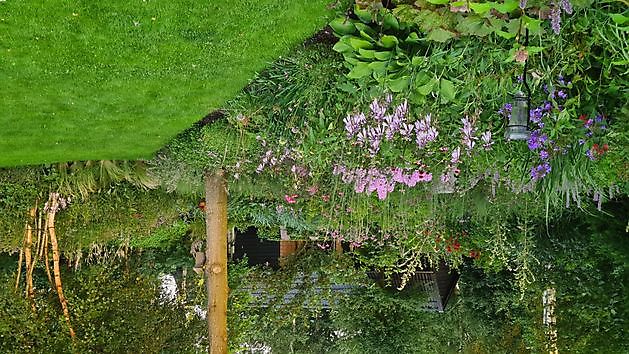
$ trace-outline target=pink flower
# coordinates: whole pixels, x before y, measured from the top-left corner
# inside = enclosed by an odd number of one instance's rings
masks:
[[[328,202],[330,199],[329,195],[324,195],[321,197],[324,202]]]
[[[310,187],[306,190],[310,196],[311,196],[317,193],[318,191],[318,187],[316,186],[312,186]]]
[[[285,195],[284,197],[285,201],[289,204],[293,204],[297,202],[296,198],[299,196],[295,194],[292,195]]]

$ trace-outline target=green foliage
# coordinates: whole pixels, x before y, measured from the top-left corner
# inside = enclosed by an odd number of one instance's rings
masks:
[[[139,273],[126,271],[117,265],[110,263],[108,267],[93,266],[74,273],[64,273],[64,291],[69,303],[71,320],[77,334],[75,342],[71,341],[55,292],[39,292],[35,295],[38,312],[34,314],[21,294],[17,294],[9,287],[0,287],[0,302],[6,312],[0,319],[0,351],[16,353],[83,352],[107,352],[128,353],[140,351],[145,352],[195,352],[194,345],[204,345],[202,336],[207,326],[198,319],[187,320],[184,307],[176,303],[159,302],[157,282]],[[3,283],[7,285],[11,281],[4,275]]]
[[[183,239],[190,231],[190,226],[182,221],[176,221],[176,222],[166,227],[158,228],[147,237],[133,239],[129,242],[129,246],[131,247],[143,249],[167,249],[174,245],[183,241]]]
[[[61,249],[66,252],[78,252],[89,247],[94,244],[102,245],[109,242],[123,243],[129,240],[147,246],[151,244],[156,247],[157,239],[163,239],[167,244],[183,231],[184,226],[179,220],[181,215],[185,215],[196,206],[195,202],[183,197],[177,197],[169,195],[162,191],[145,191],[136,189],[129,185],[121,184],[112,187],[107,191],[94,194],[83,200],[74,200],[67,209],[59,213],[57,217],[57,232],[60,242]],[[162,227],[170,228],[172,224],[171,235],[165,229],[153,235],[153,231]]]

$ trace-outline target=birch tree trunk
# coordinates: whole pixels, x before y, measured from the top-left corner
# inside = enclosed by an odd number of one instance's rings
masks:
[[[228,353],[227,336],[227,301],[228,297],[227,266],[227,187],[223,169],[219,169],[215,171],[209,171],[205,173],[206,213],[206,255],[205,272],[207,279],[208,307],[207,313],[209,337],[209,353],[214,354],[224,354]]]

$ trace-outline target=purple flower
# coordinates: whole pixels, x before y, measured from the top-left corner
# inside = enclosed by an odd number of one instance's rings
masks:
[[[460,162],[460,155],[461,151],[460,147],[458,147],[452,151],[451,157],[451,162],[452,164],[456,164]]]
[[[565,85],[564,77],[560,74],[558,77],[558,81],[561,85]]]
[[[583,139],[579,139],[578,143],[580,144],[578,145],[581,145],[585,144],[585,140]]]
[[[510,116],[512,109],[512,104],[508,103],[507,103],[497,112],[500,114],[506,117],[510,117]]]
[[[592,119],[588,119],[584,124],[584,127],[589,129],[593,124],[593,120]]]
[[[544,104],[543,109],[543,111],[550,112],[552,109],[552,104],[550,102],[546,101]]]
[[[485,131],[481,136],[481,141],[482,139],[484,149],[487,150],[491,150],[491,146],[495,143],[492,140],[492,135],[491,131]]]
[[[568,14],[572,14],[573,12],[572,4],[571,4],[569,0],[561,0],[560,5],[561,3],[561,8]]]
[[[466,118],[461,119],[463,126],[460,130],[462,132],[463,136],[462,141],[463,143],[466,147],[468,151],[472,149],[475,144],[474,140],[477,138],[474,135],[476,131],[476,128],[474,128],[471,121],[466,117]]]
[[[601,123],[603,120],[603,116],[599,114],[595,117],[595,122],[597,123]]]
[[[557,94],[559,98],[564,99],[566,99],[568,97],[566,93],[562,90],[559,90]]]
[[[414,127],[414,124],[402,123],[400,129],[400,133],[403,137],[405,139],[410,139],[410,137],[413,131]]]
[[[371,113],[374,120],[378,122],[382,121],[383,118],[386,111],[388,107],[385,105],[380,105],[380,102],[376,99],[374,99],[370,106]]]
[[[343,120],[347,134],[347,138],[351,138],[358,133],[366,121],[366,119],[363,113],[361,113],[354,115],[349,115]]]
[[[531,120],[532,122],[538,124],[541,122],[543,114],[543,112],[542,108],[538,107],[537,108],[530,110],[530,114]]]
[[[549,155],[547,151],[545,150],[541,150],[539,154],[540,159],[543,160],[547,160],[549,157]]]
[[[560,32],[561,26],[561,11],[560,7],[555,4],[556,5],[551,8],[550,16],[551,20],[551,26],[554,32],[557,36]]]
[[[384,122],[385,130],[385,138],[389,141],[393,139],[395,134],[399,131],[402,120],[398,117],[399,116],[395,114],[393,115],[387,115],[384,117],[385,123]]]
[[[551,166],[547,162],[531,168],[531,178],[535,181],[536,181],[546,176],[551,170]]]
[[[531,133],[529,140],[528,138],[528,146],[530,150],[535,150],[540,148],[541,146],[540,135],[539,137],[540,131],[536,130]]]
[[[417,144],[420,149],[425,147],[429,143],[435,141],[438,135],[438,131],[433,127],[431,125],[431,114],[427,114],[422,121],[415,121],[416,141]]]
[[[591,160],[595,160],[595,156],[593,156],[592,152],[589,148],[587,151],[586,149],[585,155]]]
[[[521,9],[525,9],[527,4],[527,0],[520,0],[519,2],[519,6]]]

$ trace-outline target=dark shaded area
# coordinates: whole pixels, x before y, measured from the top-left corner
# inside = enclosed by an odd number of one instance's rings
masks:
[[[274,241],[264,240],[258,237],[256,228],[251,227],[244,231],[236,230],[235,244],[234,249],[234,258],[236,261],[241,260],[246,256],[248,261],[248,266],[260,265],[264,265],[272,267],[276,269],[279,267],[280,249],[279,241]]]

